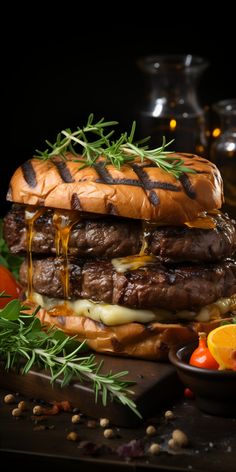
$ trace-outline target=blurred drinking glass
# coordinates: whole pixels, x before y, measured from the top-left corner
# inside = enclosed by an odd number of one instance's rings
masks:
[[[171,55],[149,56],[139,59],[138,64],[139,68],[145,73],[147,80],[147,93],[140,107],[138,124],[140,129],[140,136],[151,136],[150,144],[153,146],[160,146],[164,135],[167,141],[174,139],[171,149],[181,152],[195,153],[204,155],[207,147],[207,135],[204,110],[200,104],[197,92],[198,81],[208,64],[204,58],[189,54],[187,55]]]
[[[230,216],[236,217],[236,99],[227,99],[213,104],[212,108],[215,113],[218,120],[218,127],[215,127],[212,133],[214,139],[211,145],[210,152],[210,158],[217,166],[220,170],[223,178],[224,186],[225,202],[223,209],[228,212]]]

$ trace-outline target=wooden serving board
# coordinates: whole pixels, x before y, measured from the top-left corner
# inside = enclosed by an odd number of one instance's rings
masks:
[[[70,401],[73,407],[78,407],[85,414],[95,418],[105,417],[109,418],[112,423],[119,426],[135,427],[140,420],[128,407],[123,405],[118,402],[109,402],[105,408],[102,404],[101,397],[96,404],[93,387],[75,382],[69,386],[61,388],[59,379],[52,388],[49,374],[44,371],[31,370],[27,375],[19,375],[0,369],[0,381],[2,388],[8,389],[11,392],[18,392],[22,395],[33,398],[48,401],[57,401],[66,400]],[[96,362],[104,361],[102,369],[103,373],[110,372],[129,371],[129,373],[124,379],[136,382],[131,388],[135,394],[132,397],[144,419],[155,414],[166,404],[172,400],[174,401],[180,391],[180,385],[175,369],[170,364],[139,360],[96,355]]]

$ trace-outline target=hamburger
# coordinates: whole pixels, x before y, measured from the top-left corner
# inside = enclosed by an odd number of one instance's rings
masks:
[[[236,306],[236,264],[233,258],[236,248],[235,222],[220,211],[223,200],[223,187],[220,172],[212,162],[193,154],[173,153],[163,156],[167,163],[177,167],[181,165],[178,175],[137,154],[116,166],[102,154],[87,166],[86,155],[76,156],[67,150],[62,154],[52,153],[51,159],[41,159],[34,157],[20,166],[11,178],[7,199],[14,204],[4,220],[4,235],[11,252],[15,254],[26,254],[20,270],[20,282],[24,287],[28,304],[33,308],[37,305],[41,307],[37,315],[43,324],[54,326],[88,344],[92,350],[107,354],[162,361],[167,358],[171,346],[196,340],[199,331],[208,332],[220,324],[223,319],[230,319]]]

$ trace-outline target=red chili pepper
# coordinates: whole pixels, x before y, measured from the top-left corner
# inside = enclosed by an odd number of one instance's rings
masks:
[[[198,347],[194,350],[190,358],[189,364],[193,366],[194,366],[207,369],[218,370],[219,366],[219,365],[214,358],[210,352],[207,346],[206,339],[206,333],[199,333],[199,343]]]

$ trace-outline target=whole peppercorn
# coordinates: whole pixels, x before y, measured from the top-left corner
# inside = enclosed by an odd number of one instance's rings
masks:
[[[146,429],[146,433],[148,436],[152,436],[156,434],[156,428],[152,425],[148,426]]]
[[[41,405],[35,405],[33,409],[33,415],[39,415],[43,414],[44,409],[43,408]]]
[[[168,446],[172,449],[177,449],[178,447],[173,438],[171,438],[168,442]]]
[[[8,394],[4,396],[4,403],[9,404],[11,404],[16,403],[16,399],[14,395],[12,394]]]
[[[174,413],[172,413],[174,412],[170,410],[166,410],[164,415],[165,417],[165,419],[170,420],[174,419],[175,417]]]
[[[71,422],[74,424],[76,424],[80,422],[81,420],[81,418],[79,414],[76,414],[71,417]]]
[[[74,442],[78,440],[79,437],[77,433],[73,431],[71,433],[70,431],[67,435],[66,439],[70,441],[74,441]]]
[[[186,447],[188,445],[189,441],[187,435],[182,431],[178,429],[177,429],[173,431],[172,436],[172,437],[174,441],[178,447]]]
[[[105,418],[101,418],[100,421],[100,426],[104,428],[107,428],[109,424],[109,419]]]
[[[114,431],[111,429],[105,429],[103,434],[106,439],[110,439],[114,437]]]
[[[158,455],[160,453],[161,449],[160,445],[157,443],[152,443],[149,448],[149,453],[153,455]]]
[[[20,401],[18,404],[18,408],[22,411],[26,411],[28,407],[27,408],[27,403],[24,401]]]
[[[16,408],[12,410],[12,416],[14,417],[18,417],[22,416],[22,410],[20,408]]]

